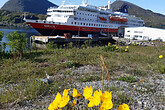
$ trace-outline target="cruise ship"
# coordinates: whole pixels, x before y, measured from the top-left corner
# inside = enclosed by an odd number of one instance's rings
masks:
[[[113,35],[118,36],[123,35],[124,31],[124,27],[140,27],[144,26],[144,21],[141,19],[132,15],[129,15],[128,12],[127,7],[123,7],[122,11],[113,12],[111,9],[111,1],[109,0],[108,2],[108,6],[106,7],[98,7],[90,5],[89,5],[87,0],[83,0],[81,5],[66,5],[64,0],[59,8],[51,7],[47,10],[47,16],[46,20],[32,20],[24,18],[24,19],[29,25],[35,29],[41,34],[44,36],[55,36],[59,35],[60,36],[64,36],[64,33],[69,33],[73,36],[84,36],[82,37],[89,36],[106,36],[108,37]]]

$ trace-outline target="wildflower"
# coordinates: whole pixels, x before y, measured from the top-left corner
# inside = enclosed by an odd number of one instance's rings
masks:
[[[105,110],[112,109],[113,108],[113,104],[111,100],[109,101],[107,101],[103,102],[100,108],[100,110]]]
[[[54,101],[49,105],[48,109],[50,110],[54,110],[58,109],[58,105],[60,104],[61,98],[61,94],[58,92],[56,96]]]
[[[58,92],[56,96],[54,101],[49,105],[48,109],[51,110],[56,110],[56,109],[65,107],[68,103],[69,101],[69,96],[68,95],[69,89],[65,89],[63,92],[63,97],[60,96],[62,95]]]
[[[72,104],[72,106],[75,106],[77,102],[75,99]]]
[[[129,47],[130,46],[126,46],[127,50]]]
[[[86,86],[84,90],[83,95],[85,98],[86,99],[87,99],[92,96],[93,90],[91,86],[89,88]]]
[[[160,59],[163,58],[163,55],[160,55],[159,57]]]
[[[53,104],[53,102],[49,105],[48,110],[55,110],[59,108]]]
[[[68,95],[68,91],[69,93],[70,89],[65,89],[63,92],[63,97],[67,97]]]
[[[120,48],[122,49],[122,45]]]
[[[109,46],[112,44],[109,42],[108,45]]]
[[[116,49],[118,49],[118,46],[116,46]]]
[[[130,110],[129,106],[127,104],[123,104],[121,105],[116,109],[119,110]]]
[[[68,104],[69,100],[69,96],[65,96],[67,97],[62,97],[61,101],[60,99],[60,104],[58,106],[59,108],[63,108],[64,107]]]
[[[81,97],[81,93],[79,91],[76,97],[78,99],[82,98]]]
[[[101,99],[102,102],[107,102],[112,100],[112,96],[111,92],[106,91],[102,94]]]
[[[128,49],[125,49],[125,52],[128,52]]]
[[[72,96],[75,97],[77,96],[77,91],[74,87]]]
[[[88,107],[98,106],[99,105],[101,101],[101,97],[102,93],[101,90],[97,90],[93,93],[95,94],[89,98],[89,102],[90,101],[88,105]]]

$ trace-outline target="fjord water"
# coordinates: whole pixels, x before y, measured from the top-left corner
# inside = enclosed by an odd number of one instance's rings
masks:
[[[2,42],[8,43],[7,35],[12,32],[17,31],[20,33],[25,33],[26,34],[26,38],[28,38],[28,44],[30,44],[30,36],[36,35],[40,35],[39,34],[36,30],[32,29],[6,29],[0,28],[0,32],[1,30],[4,34],[4,38],[3,36]],[[6,51],[10,49],[8,48],[7,46]]]

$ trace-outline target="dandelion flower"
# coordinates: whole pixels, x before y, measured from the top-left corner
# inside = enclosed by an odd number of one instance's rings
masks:
[[[87,99],[92,96],[93,90],[91,86],[89,88],[86,86],[84,90],[83,95],[85,98],[86,99]]]
[[[127,50],[129,49],[125,49],[125,52],[129,51]]]
[[[160,59],[163,58],[163,55],[160,55],[159,57]]]
[[[77,91],[74,87],[72,96],[75,97],[77,96]]]
[[[126,46],[127,50],[129,47],[130,46]]]
[[[116,109],[119,110],[130,110],[129,106],[126,104],[121,104],[123,105],[118,105],[120,106]]]

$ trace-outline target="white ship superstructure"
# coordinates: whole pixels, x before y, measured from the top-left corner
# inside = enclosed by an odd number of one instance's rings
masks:
[[[56,35],[64,35],[64,33],[70,33],[73,35],[84,36],[88,36],[89,34],[93,36],[98,36],[102,35],[106,36],[115,35],[119,34],[123,32],[123,27],[139,27],[144,26],[144,21],[139,18],[138,18],[134,16],[126,14],[128,13],[118,12],[112,12],[110,8],[110,1],[108,1],[108,8],[92,6],[93,5],[89,5],[88,6],[87,1],[83,1],[82,5],[65,5],[65,0],[62,4],[62,5],[57,8],[52,7],[47,10],[47,18],[45,21],[37,20],[27,20],[25,21],[29,24],[43,35],[49,35],[47,36]]]

